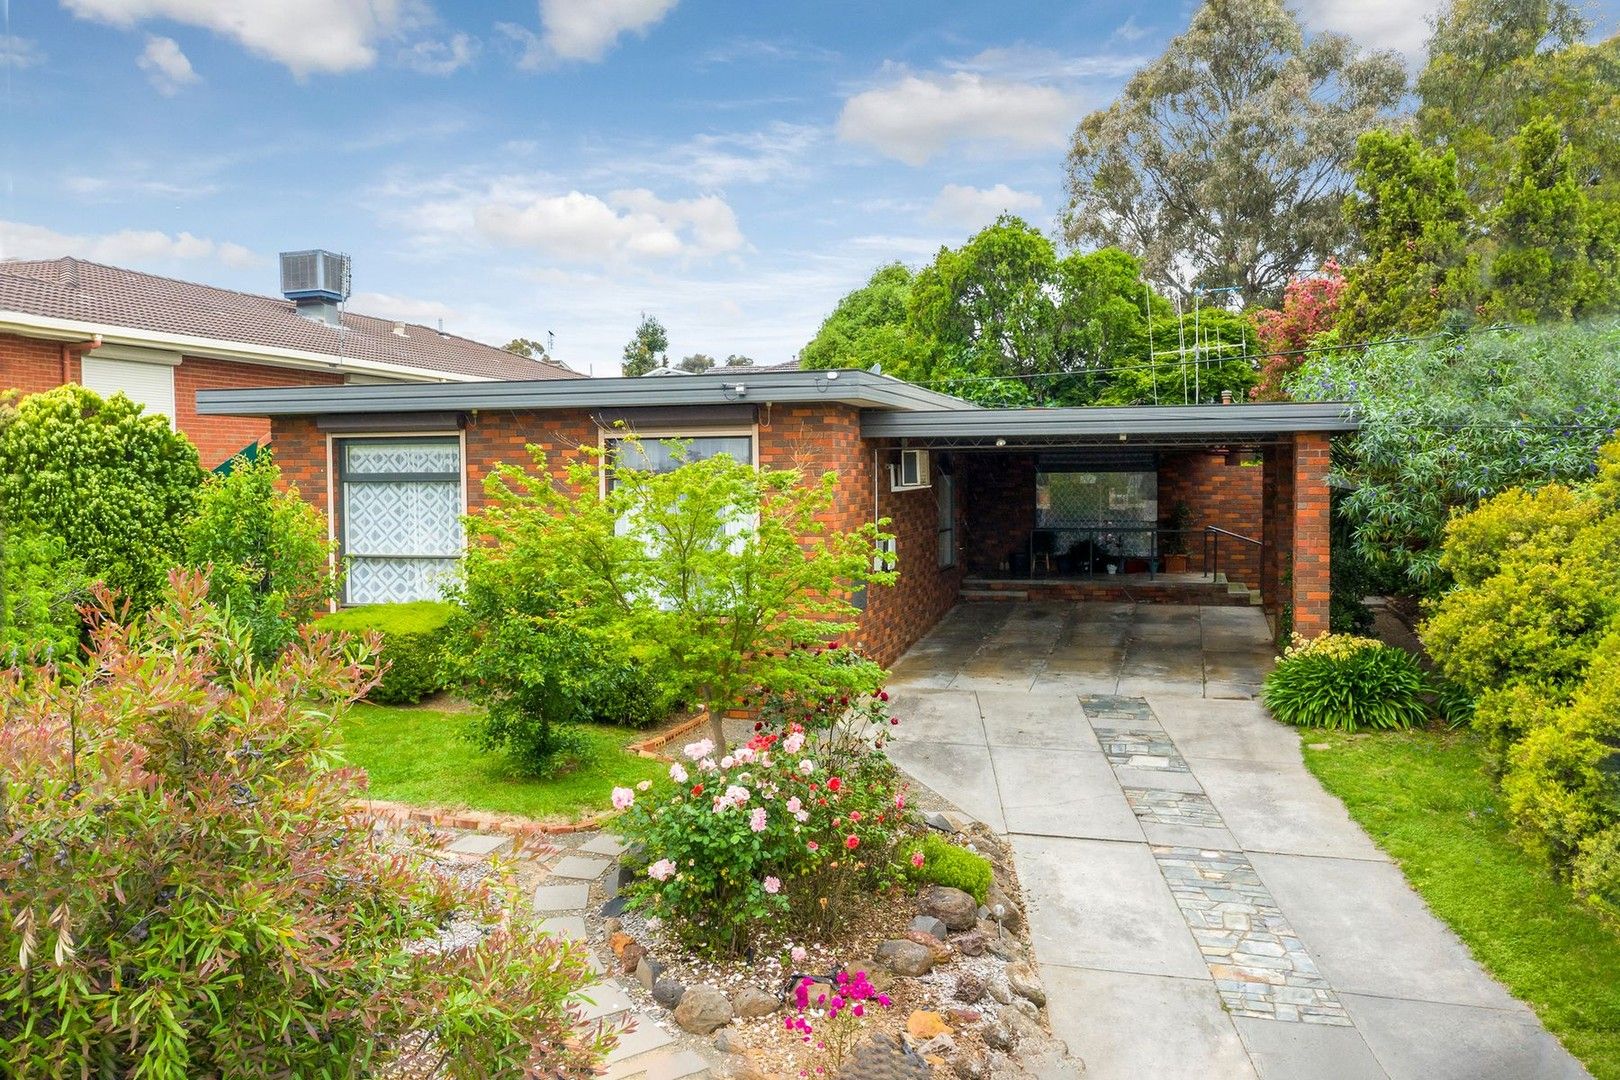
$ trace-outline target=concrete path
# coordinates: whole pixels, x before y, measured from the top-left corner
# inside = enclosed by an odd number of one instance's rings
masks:
[[[1588,1075],[1523,1005],[1486,974],[1334,798],[1304,769],[1296,731],[1274,722],[1252,698],[1273,655],[1265,622],[1254,609],[995,603],[961,606],[897,665],[892,691],[903,725],[891,748],[895,760],[915,778],[1012,839],[1055,1031],[1083,1059],[1094,1080],[1361,1080],[1538,1080]]]

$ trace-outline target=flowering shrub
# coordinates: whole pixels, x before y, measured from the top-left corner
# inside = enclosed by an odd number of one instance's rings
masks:
[[[1428,713],[1424,698],[1431,686],[1414,655],[1369,638],[1337,634],[1324,634],[1309,640],[1297,635],[1263,685],[1262,700],[1278,719],[1287,723],[1355,731],[1361,728],[1402,729],[1422,723]]]
[[[665,781],[637,792],[616,788],[612,802],[623,814],[618,827],[627,839],[643,846],[650,860],[644,876],[629,890],[635,902],[659,917],[686,943],[713,953],[739,953],[760,931],[780,926],[790,914],[796,926],[812,934],[832,929],[855,896],[888,885],[894,872],[894,851],[908,818],[898,774],[881,750],[884,736],[892,725],[880,693],[845,703],[841,697],[773,711],[774,722],[761,721],[752,740],[726,753],[708,738],[687,745]],[[811,725],[787,718],[789,714],[813,721]]]
[[[137,1076],[154,1080],[214,1077],[441,1075],[448,1077],[589,1076],[612,1036],[585,1024],[570,998],[592,979],[585,947],[540,933],[509,897],[438,871],[421,854],[391,847],[350,810],[362,778],[342,766],[333,743],[333,711],[369,687],[374,638],[356,647],[311,630],[266,663],[254,663],[249,633],[208,603],[206,579],[175,574],[165,605],[126,625],[113,621],[106,591],[92,615],[90,656],[72,671],[0,672],[0,945],[0,1075],[22,1078]],[[490,931],[475,946],[439,947],[445,920],[453,914]]]
[[[869,981],[865,971],[858,971],[852,976],[845,970],[836,974],[834,985],[830,988],[809,978],[801,978],[794,990],[795,1014],[785,1018],[785,1030],[800,1035],[804,1042],[826,1051],[829,1061],[827,1072],[836,1074],[858,1039],[866,1012],[870,1007],[888,1008],[892,1003],[888,995],[878,992]]]

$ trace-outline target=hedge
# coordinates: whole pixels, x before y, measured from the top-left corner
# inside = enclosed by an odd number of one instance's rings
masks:
[[[446,627],[457,609],[451,604],[434,601],[418,601],[409,603],[364,605],[344,609],[320,619],[319,626],[322,630],[360,633],[376,629],[382,636],[381,660],[388,665],[380,682],[367,696],[368,700],[381,704],[413,704],[449,686],[443,654]]]

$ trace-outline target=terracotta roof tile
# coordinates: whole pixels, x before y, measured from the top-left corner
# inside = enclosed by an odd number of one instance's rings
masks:
[[[422,325],[345,312],[342,329],[298,315],[291,300],[250,294],[69,258],[52,260],[0,262],[0,310],[139,330],[186,335],[392,364],[429,371],[505,380],[578,378],[585,377],[558,365],[528,360],[498,348]]]

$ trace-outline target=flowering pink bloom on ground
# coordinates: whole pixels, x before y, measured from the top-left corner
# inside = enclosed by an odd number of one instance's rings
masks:
[[[631,789],[623,787],[615,787],[612,792],[612,804],[614,808],[621,811],[627,809],[633,804],[635,796]]]
[[[715,760],[711,757],[705,757],[698,763],[701,770],[714,772],[717,766]]]
[[[659,882],[667,880],[676,872],[677,866],[670,860],[666,858],[659,860],[648,867],[648,875]]]
[[[706,738],[689,744],[683,748],[683,753],[689,760],[696,761],[709,756],[715,750],[715,745],[712,740]]]
[[[924,865],[925,857],[921,851],[917,851],[912,854],[910,861],[915,868],[920,868]]]
[[[764,831],[767,826],[767,813],[764,807],[756,807],[753,811],[750,820],[750,825],[751,831],[758,833]]]
[[[730,806],[740,807],[750,800],[750,792],[746,788],[736,785],[729,785],[722,798],[723,802]]]
[[[853,833],[846,837],[845,844],[846,848],[850,850],[854,850],[859,846],[860,840],[858,836]]]
[[[808,952],[801,946],[794,946],[791,951],[791,957],[794,963],[801,965],[808,959]]]
[[[763,881],[763,888],[769,894],[774,895],[780,892],[781,884],[780,880],[774,876],[766,876]]]
[[[812,840],[807,842],[807,849],[813,853],[819,851],[819,845],[817,842]]]
[[[903,810],[905,807],[905,798],[903,794],[897,794],[895,797],[895,805],[897,809]]]
[[[685,784],[689,777],[685,768],[678,762],[670,764],[669,774],[672,781],[678,784]]]
[[[731,755],[727,755],[720,760],[720,768],[730,770],[736,763],[736,759]]]

